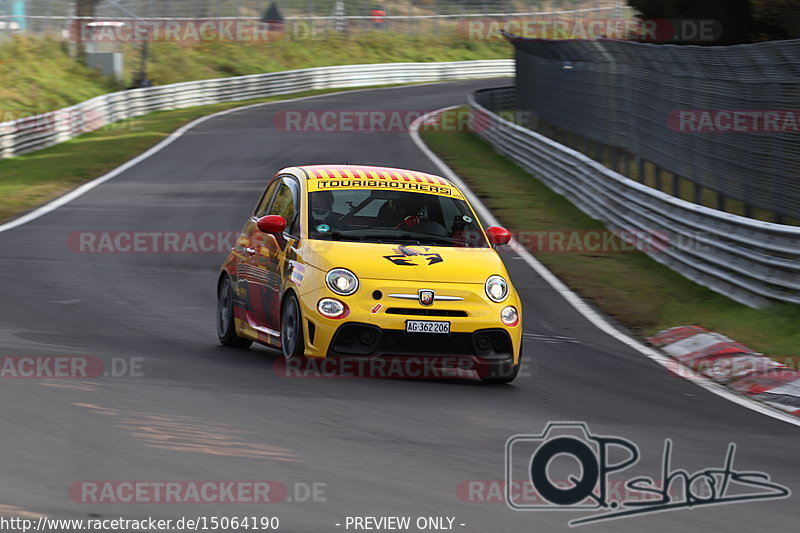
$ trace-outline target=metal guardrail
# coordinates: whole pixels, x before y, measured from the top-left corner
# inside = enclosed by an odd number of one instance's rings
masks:
[[[51,146],[122,120],[126,120],[155,111],[179,109],[194,106],[244,100],[317,89],[337,88],[508,76],[514,76],[514,60],[479,60],[475,61],[424,63],[396,63],[332,66],[245,76],[197,81],[111,93],[96,97],[71,107],[52,112],[0,123],[0,160]]]
[[[495,148],[569,200],[586,213],[617,230],[661,235],[662,245],[644,253],[693,281],[751,307],[764,307],[774,302],[800,303],[800,227],[764,222],[723,212],[685,201],[631,180],[583,154],[540,134],[504,119],[491,111],[513,107],[514,88],[481,90],[468,96],[474,130]]]

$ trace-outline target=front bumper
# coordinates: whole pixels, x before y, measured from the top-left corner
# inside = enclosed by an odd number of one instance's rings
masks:
[[[450,365],[452,361],[470,361],[470,366],[488,373],[492,368],[513,366],[519,362],[522,333],[522,309],[517,295],[512,286],[508,298],[502,303],[492,302],[485,296],[483,284],[436,283],[393,281],[363,279],[357,293],[348,297],[337,296],[326,287],[303,294],[300,298],[306,337],[306,353],[307,357],[434,358]],[[330,319],[322,316],[317,310],[317,302],[323,298],[336,298],[348,305],[349,313],[344,319]],[[406,333],[407,320],[450,321],[450,333]],[[421,288],[434,290],[437,296],[452,297],[458,300],[436,301],[431,306],[423,306],[418,301],[390,296],[415,293]],[[505,326],[500,319],[500,311],[508,305],[516,307],[520,319],[515,326]]]
[[[409,333],[403,330],[382,329],[378,326],[348,321],[337,329],[329,346],[327,358],[348,362],[361,359],[382,360],[389,364],[400,364],[401,372],[413,377],[464,376],[473,371],[480,377],[495,376],[510,372],[514,364],[513,344],[507,331],[500,329],[484,329],[469,333],[432,334],[424,333]],[[379,374],[384,365],[374,363],[368,366]],[[429,373],[430,369],[442,370],[442,373]],[[446,371],[455,370],[455,374]]]

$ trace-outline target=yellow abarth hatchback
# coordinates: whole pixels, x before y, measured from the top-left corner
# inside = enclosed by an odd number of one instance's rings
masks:
[[[521,301],[494,246],[510,242],[510,232],[497,226],[484,229],[461,191],[445,178],[419,172],[389,168],[338,165],[284,168],[271,180],[223,266],[217,285],[218,301],[217,326],[220,342],[226,346],[247,347],[254,341],[280,349],[287,360],[318,358],[417,359],[473,371],[484,381],[510,383],[518,374],[521,349]]]

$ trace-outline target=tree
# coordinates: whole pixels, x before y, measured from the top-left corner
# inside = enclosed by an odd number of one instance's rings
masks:
[[[745,43],[749,42],[754,29],[751,0],[628,0],[628,5],[639,11],[643,19],[711,19],[717,22],[721,31],[720,37],[712,42],[691,44],[704,44],[725,45]]]

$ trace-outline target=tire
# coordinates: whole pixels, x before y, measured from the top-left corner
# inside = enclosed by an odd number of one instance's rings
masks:
[[[518,360],[518,363],[510,367],[504,366],[494,369],[485,376],[481,376],[481,382],[488,384],[508,384],[515,380],[519,373],[521,364]]]
[[[305,352],[304,345],[304,338],[302,326],[302,319],[298,301],[294,294],[290,294],[286,299],[282,307],[281,324],[281,349],[284,356],[287,360],[297,359],[303,357]]]
[[[220,343],[225,346],[239,348],[247,348],[252,344],[251,340],[240,337],[236,334],[233,305],[233,288],[229,276],[225,275],[219,284],[217,294],[217,332]]]

